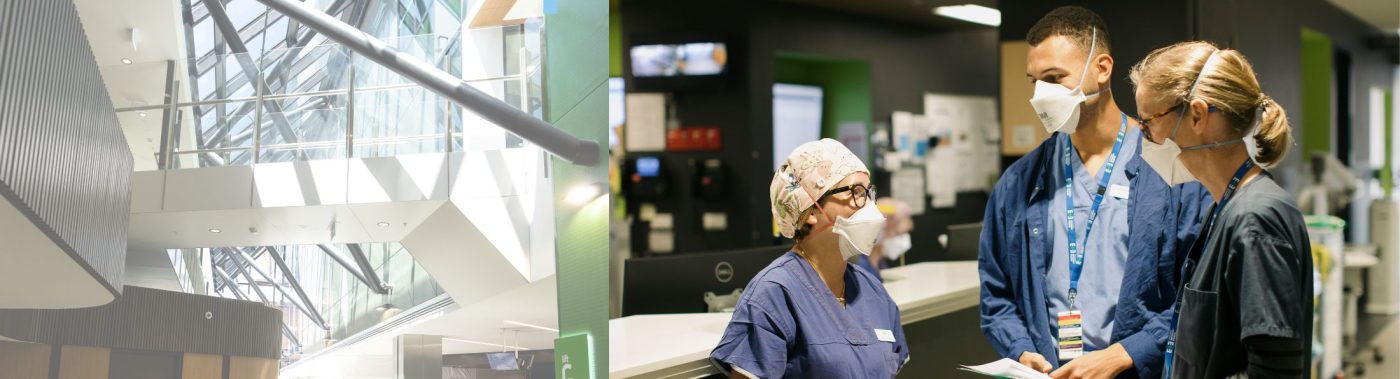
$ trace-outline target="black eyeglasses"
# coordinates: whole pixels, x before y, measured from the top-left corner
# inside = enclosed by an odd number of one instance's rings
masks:
[[[1148,122],[1159,118],[1176,111],[1188,103],[1182,102],[1164,111],[1145,118],[1135,118],[1141,131],[1146,139],[1155,143],[1160,143],[1154,138],[1153,139]],[[1213,105],[1208,105],[1207,112],[1212,113],[1219,111],[1219,108]],[[1166,141],[1160,142],[1163,143]]]
[[[856,208],[860,208],[864,207],[870,198],[876,197],[876,187],[872,184],[853,184],[845,186],[838,187],[831,190],[817,200],[818,203],[830,196],[847,192],[851,192],[851,201]]]
[[[1162,112],[1143,118],[1135,118],[1145,138],[1156,143],[1157,141],[1152,135],[1148,124],[1149,122],[1177,111],[1187,103],[1179,103]]]

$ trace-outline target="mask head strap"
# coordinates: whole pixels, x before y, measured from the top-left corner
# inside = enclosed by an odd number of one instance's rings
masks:
[[[1086,61],[1081,71],[1081,80],[1078,85],[1082,93],[1082,86],[1085,82],[1089,74],[1088,70],[1095,56],[1097,35],[1097,28],[1093,28],[1091,36],[1089,54],[1086,58]],[[1092,96],[1100,93],[1104,90],[1101,89],[1091,94],[1084,94],[1087,96]]]
[[[807,233],[806,236],[812,236],[834,226],[836,222],[835,219],[825,214],[824,210],[820,203],[821,198],[810,195],[812,194],[804,187],[802,187],[803,191],[808,193],[809,196],[814,199],[813,207],[814,207],[821,213],[831,221],[825,224],[817,226]],[[805,223],[805,220],[798,220],[802,223]]]
[[[1195,89],[1199,83],[1201,78],[1212,68],[1217,56],[1219,49],[1211,52],[1211,53],[1203,65],[1201,70],[1189,88],[1184,101],[1188,104],[1182,107],[1181,115],[1175,125],[1171,134],[1168,138],[1173,138],[1179,129],[1182,121],[1184,120],[1190,109],[1189,103],[1192,99]]]

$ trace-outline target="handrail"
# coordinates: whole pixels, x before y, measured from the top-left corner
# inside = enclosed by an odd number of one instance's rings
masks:
[[[371,60],[417,83],[492,122],[524,139],[565,160],[580,166],[594,166],[600,162],[600,148],[598,142],[578,138],[550,124],[465,84],[459,79],[414,56],[402,52],[344,22],[323,12],[291,0],[257,0],[270,8],[274,9]]]
[[[348,89],[336,89],[330,90],[303,92],[297,93],[264,95],[261,100],[276,100],[311,97],[345,95],[352,91]],[[259,101],[257,96],[231,98],[199,101],[183,102],[176,103],[176,107],[185,107],[215,105],[233,103]],[[355,93],[369,93],[411,88],[423,88],[420,84],[414,83],[399,84],[354,88]],[[483,78],[467,79],[462,79],[461,83],[474,83],[519,80],[525,80],[526,75],[508,75]],[[170,106],[170,104],[158,104],[154,105],[148,105],[117,108],[115,112],[123,112],[164,109]]]

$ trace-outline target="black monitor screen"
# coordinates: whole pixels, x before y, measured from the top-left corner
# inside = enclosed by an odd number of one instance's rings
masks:
[[[666,256],[632,258],[625,261],[622,315],[678,313],[702,313],[708,310],[704,298],[705,292],[712,292],[718,295],[729,295],[733,290],[744,288],[751,279],[778,257],[786,253],[791,246],[772,246],[727,251],[682,253]]]
[[[658,44],[638,45],[631,47],[632,74],[637,77],[713,76],[725,73],[728,56],[725,43],[711,42],[698,42],[679,44]]]

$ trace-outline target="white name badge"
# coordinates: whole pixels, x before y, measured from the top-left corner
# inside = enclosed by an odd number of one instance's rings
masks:
[[[891,330],[879,329],[874,329],[875,334],[878,340],[884,342],[896,342],[895,336]]]
[[[1110,196],[1121,200],[1125,200],[1129,199],[1130,191],[1129,187],[1127,186],[1116,184],[1110,185],[1110,187],[1108,192]]]

